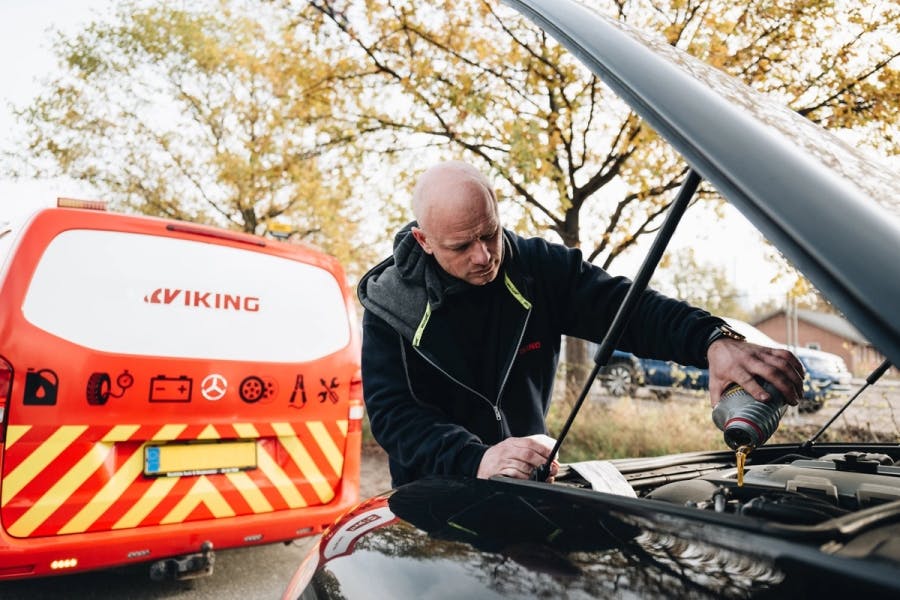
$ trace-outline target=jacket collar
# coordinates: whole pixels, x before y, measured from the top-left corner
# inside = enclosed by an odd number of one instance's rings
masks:
[[[360,281],[357,291],[362,306],[387,322],[405,338],[412,342],[423,321],[439,310],[447,297],[467,289],[468,284],[447,274],[440,267],[432,256],[424,252],[412,234],[412,227],[418,224],[413,220],[395,235],[393,254],[366,273]],[[515,235],[504,229],[504,260],[498,276],[503,277],[509,272],[515,287],[525,293],[523,284],[515,274]]]

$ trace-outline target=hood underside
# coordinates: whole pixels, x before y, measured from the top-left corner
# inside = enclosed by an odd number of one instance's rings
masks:
[[[895,364],[900,364],[900,312],[895,307],[900,293],[900,201],[896,175],[820,127],[729,76],[660,40],[599,14],[571,0],[505,0],[565,46],[638,113],[717,191],[744,214],[868,339]]]

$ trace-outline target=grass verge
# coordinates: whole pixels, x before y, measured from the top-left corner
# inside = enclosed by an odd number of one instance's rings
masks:
[[[596,459],[608,459],[641,456],[651,456],[688,451],[725,449],[721,434],[712,423],[708,406],[698,399],[698,403],[648,403],[625,397],[586,401],[560,450],[560,461],[567,462]],[[552,407],[547,420],[550,436],[556,436],[561,431],[568,415],[568,407],[561,402]]]
[[[650,402],[628,398],[594,398],[585,402],[560,451],[560,461],[567,462],[634,457],[646,457],[683,452],[707,450],[727,450],[720,431],[713,425],[707,397],[698,395],[696,402],[684,401]],[[896,436],[877,435],[868,429],[835,425],[819,438],[818,442],[897,442]],[[818,426],[791,426],[783,422],[768,443],[800,443],[812,437],[818,430]],[[569,414],[570,406],[563,402],[554,402],[546,419],[549,433],[554,438],[560,433]],[[363,423],[363,444],[374,444],[367,417]]]

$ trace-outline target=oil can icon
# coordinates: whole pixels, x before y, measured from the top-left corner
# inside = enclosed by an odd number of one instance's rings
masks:
[[[49,406],[56,405],[57,401],[58,385],[58,378],[55,372],[49,369],[34,370],[29,368],[26,374],[25,388],[23,402],[24,405],[34,405]]]

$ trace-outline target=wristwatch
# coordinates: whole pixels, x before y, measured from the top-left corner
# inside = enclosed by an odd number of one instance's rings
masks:
[[[715,327],[707,339],[705,347],[707,352],[712,343],[722,338],[728,338],[737,341],[745,341],[746,337],[735,330],[726,323],[722,323]]]

